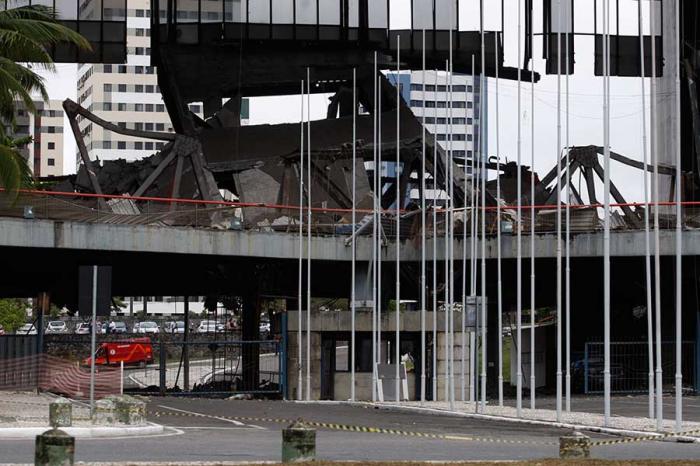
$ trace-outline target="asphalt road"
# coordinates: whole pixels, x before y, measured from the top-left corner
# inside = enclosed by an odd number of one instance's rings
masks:
[[[239,421],[223,419],[219,416],[296,419],[300,417],[307,420],[399,429],[409,431],[489,438],[522,443],[429,439],[381,434],[354,433],[318,429],[317,454],[319,459],[340,460],[474,460],[478,459],[503,460],[553,458],[559,453],[557,447],[545,443],[554,442],[569,431],[546,427],[404,412],[331,404],[303,404],[268,401],[241,401],[173,398],[152,398],[148,410],[168,413],[151,419],[169,427],[168,432],[156,438],[90,439],[79,440],[76,445],[76,461],[227,461],[280,460],[282,424],[259,421]],[[671,442],[642,442],[593,448],[592,455],[599,458],[634,459],[648,458],[662,459],[700,459],[700,444],[686,444]],[[34,440],[0,440],[0,463],[31,463],[33,459]]]

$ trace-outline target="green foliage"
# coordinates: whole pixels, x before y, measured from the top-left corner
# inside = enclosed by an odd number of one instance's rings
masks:
[[[15,115],[17,102],[21,102],[31,114],[37,111],[32,94],[39,94],[44,101],[48,101],[48,95],[43,78],[33,70],[36,68],[55,72],[55,67],[48,50],[57,43],[68,43],[83,49],[90,49],[89,42],[78,33],[58,23],[54,10],[46,6],[32,5],[0,11],[0,121],[0,186],[5,188],[16,198],[17,190],[30,185],[31,173],[26,161],[16,149],[23,144],[7,144],[13,138],[6,133],[5,125],[9,126],[11,132],[15,125]]]
[[[26,300],[18,299],[0,299],[0,325],[2,325],[6,332],[13,332],[25,323],[27,315],[26,311],[28,304]]]
[[[58,306],[53,303],[51,303],[49,311],[49,316],[54,319],[60,317],[62,313],[62,309]]]

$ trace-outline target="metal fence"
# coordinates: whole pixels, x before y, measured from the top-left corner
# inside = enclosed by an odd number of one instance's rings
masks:
[[[649,380],[648,376],[649,370],[648,347],[646,342],[610,342],[610,369],[611,389],[612,393],[634,393],[647,392]],[[582,375],[585,394],[603,393],[604,346],[602,342],[586,342],[585,347],[585,353],[583,361],[574,365],[573,371],[575,380]],[[695,390],[696,370],[696,363],[695,342],[685,341],[682,345],[682,359],[683,389],[691,391]],[[672,390],[675,382],[675,342],[662,342],[662,353],[663,387]]]

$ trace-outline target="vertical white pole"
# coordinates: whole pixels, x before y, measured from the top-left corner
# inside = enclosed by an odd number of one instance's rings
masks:
[[[379,195],[378,190],[378,171],[377,154],[378,150],[377,143],[377,119],[378,109],[377,86],[377,53],[375,50],[374,55],[374,65],[373,84],[374,88],[373,111],[373,191],[374,195],[373,200],[373,224],[372,259],[373,257],[372,272],[373,301],[372,310],[372,400],[377,402],[377,369],[376,365],[377,359],[377,291],[378,235],[378,217],[377,200]]]
[[[91,333],[91,348],[90,371],[90,384],[89,391],[91,416],[95,416],[95,370],[96,336],[96,325],[97,303],[97,290],[98,268],[97,266],[93,266],[92,283],[92,310]]]
[[[297,380],[297,400],[302,401],[302,387],[303,383],[302,368],[302,355],[303,333],[302,327],[303,291],[303,239],[304,235],[303,231],[304,219],[304,122],[304,82],[302,79],[301,84],[301,108],[300,131],[301,129],[300,142],[299,191],[299,238],[298,287],[298,309],[297,356]]]
[[[426,131],[425,124],[425,113],[426,63],[425,40],[425,30],[423,30],[422,39],[422,130],[421,175],[421,270],[421,293],[420,297],[421,303],[421,377],[420,382],[421,404],[425,403],[426,375],[426,340],[425,336],[426,326],[426,222],[426,184],[425,180],[426,172],[426,144],[425,135]]]
[[[477,176],[478,168],[476,163],[478,151],[476,144],[472,143],[473,148],[471,162],[470,184],[471,190],[469,194],[470,218],[470,297],[475,306],[475,312],[477,311],[475,298],[476,294],[476,226],[478,219],[478,212],[476,208],[476,199],[474,195],[478,187],[478,178]],[[469,359],[469,402],[476,402],[476,356],[477,352],[475,342],[475,336],[476,328],[470,330]],[[471,59],[472,71],[471,77],[472,89],[472,109],[475,101],[474,97],[476,88],[475,57],[473,54]],[[473,111],[473,119],[472,132],[474,141],[476,134],[474,129],[478,123]]]
[[[445,184],[444,188],[445,196],[445,204],[443,209],[445,221],[444,264],[444,331],[445,363],[444,388],[445,400],[447,403],[451,399],[450,394],[450,351],[451,349],[449,336],[450,330],[449,321],[449,308],[450,304],[449,297],[449,236],[450,232],[449,225],[449,178],[451,175],[451,164],[449,158],[449,150],[447,150],[445,160]],[[448,94],[447,90],[449,79],[449,61],[445,61],[445,100],[448,101]]]
[[[307,68],[307,159],[307,310],[306,361],[306,400],[311,401],[311,240],[312,218],[312,200],[311,196],[312,190],[312,172],[311,168],[312,164],[311,153],[311,110],[310,99],[311,93],[310,70],[311,69]]]
[[[530,193],[531,215],[530,230],[530,301],[530,408],[535,409],[536,403],[535,340],[536,335],[535,322],[536,286],[535,232],[536,216],[535,177],[530,176]],[[531,94],[531,175],[535,175],[535,170],[535,78],[534,39],[534,31],[531,31],[530,39],[531,59],[531,80],[530,84]]]
[[[438,351],[437,328],[437,313],[438,309],[437,292],[437,238],[438,234],[437,223],[437,193],[438,187],[437,182],[438,168],[437,114],[437,90],[439,81],[437,68],[434,70],[435,80],[435,87],[433,95],[433,116],[434,120],[433,129],[433,202],[432,206],[433,232],[433,284],[432,288],[433,306],[433,342],[432,395],[433,402],[438,400],[438,379],[437,356]]]
[[[351,369],[351,401],[355,401],[355,380],[356,328],[356,234],[355,236],[357,222],[356,221],[356,120],[357,112],[356,89],[356,68],[353,68],[353,129],[352,152],[352,216],[351,275],[351,342],[349,350],[351,355],[350,359]]]
[[[641,77],[640,81],[641,87],[642,109],[642,148],[644,169],[643,170],[644,201],[645,207],[644,211],[645,233],[645,264],[647,331],[648,355],[648,390],[649,418],[654,419],[654,363],[653,340],[653,317],[651,271],[650,246],[650,217],[649,212],[650,208],[649,199],[648,174],[647,132],[645,84],[646,77],[645,60],[641,59]],[[638,24],[640,40],[640,58],[645,56],[643,24],[643,12],[642,3],[640,0],[638,10]]]
[[[465,372],[466,364],[466,325],[467,303],[466,296],[467,274],[466,260],[467,256],[467,230],[466,225],[467,215],[470,213],[467,207],[468,184],[467,151],[465,142],[465,151],[463,167],[463,188],[464,196],[462,247],[462,301],[461,336],[460,365],[460,377],[461,399],[463,403],[466,401],[466,376]],[[465,134],[469,134],[470,130],[468,119],[467,102],[469,102],[468,84],[465,90]]]
[[[569,18],[572,13],[570,0],[567,0],[566,7],[566,38],[565,42],[566,52],[565,100],[566,112],[566,159],[565,163],[567,180],[566,189],[566,206],[567,204],[565,223],[565,324],[565,337],[566,341],[565,362],[565,408],[566,412],[571,412],[571,396],[570,357],[571,346],[570,329],[570,218],[571,210],[569,206],[571,197],[571,186],[569,161],[570,145],[570,91],[569,86],[570,82],[569,55],[569,37],[571,32],[570,28],[571,22]]]
[[[675,428],[678,433],[682,428],[682,208],[681,204],[683,187],[681,165],[681,130],[680,71],[682,52],[680,46],[680,37],[681,19],[680,15],[681,5],[680,0],[675,0],[675,35],[674,39],[677,57],[674,70],[675,74],[675,100],[677,115],[675,127],[676,177],[675,185],[676,203],[676,228],[675,237],[676,241],[675,254],[676,269],[675,278],[675,292],[676,296],[675,303]]]
[[[124,361],[121,361],[120,364],[120,395],[123,395],[124,385]]]
[[[662,362],[661,317],[660,237],[659,212],[659,163],[657,146],[656,111],[657,101],[656,80],[657,76],[656,61],[656,2],[650,2],[651,63],[652,69],[650,84],[650,148],[651,160],[654,165],[654,170],[652,186],[653,192],[652,198],[655,204],[654,213],[654,266],[655,278],[654,282],[655,314],[656,365],[655,370],[656,410],[656,422],[657,430],[661,430],[663,421]]]
[[[382,350],[381,336],[382,325],[381,323],[382,309],[382,247],[384,234],[382,223],[382,196],[383,192],[382,169],[382,88],[382,82],[380,74],[377,74],[374,79],[378,81],[378,136],[377,159],[377,181],[378,185],[377,192],[378,239],[377,250],[378,257],[377,270],[377,350],[378,363],[385,363],[388,357],[388,353],[382,360]],[[382,382],[377,373],[377,381],[381,384]]]
[[[518,168],[517,177],[517,188],[516,192],[517,198],[517,250],[516,267],[517,271],[516,275],[516,344],[517,348],[516,363],[516,409],[518,418],[522,417],[522,306],[522,234],[521,230],[522,216],[522,176],[520,168],[521,164],[521,86],[522,80],[521,69],[518,65],[517,80],[517,164]],[[522,54],[522,41],[521,37],[522,23],[522,8],[521,1],[519,0],[517,5],[518,11],[518,63]]]
[[[604,369],[603,373],[604,381],[604,426],[609,425],[611,411],[610,404],[610,308],[611,293],[610,288],[610,210],[610,145],[609,88],[610,59],[609,24],[609,0],[603,0],[604,32],[603,36],[604,48],[604,101],[603,105],[604,117]]]
[[[402,204],[400,182],[401,177],[400,172],[401,161],[400,154],[400,101],[401,97],[400,74],[401,69],[400,64],[400,36],[397,35],[397,53],[396,96],[396,164],[395,168],[396,182],[396,253],[396,273],[395,320],[395,391],[395,402],[400,403],[401,382],[400,375],[401,354],[400,349],[400,220]]]
[[[480,123],[479,128],[479,139],[481,171],[480,175],[481,183],[481,294],[481,345],[482,349],[481,376],[481,391],[480,395],[481,403],[481,410],[485,410],[486,398],[486,389],[487,375],[486,371],[487,365],[486,304],[486,224],[485,220],[486,216],[486,185],[487,181],[485,144],[484,143],[485,136],[484,125],[481,123],[484,116],[484,101],[486,97],[484,93],[486,60],[485,55],[484,20],[484,0],[481,0],[480,8],[481,48],[480,93],[479,118]]]
[[[556,372],[556,416],[557,422],[561,422],[562,406],[562,337],[561,333],[562,319],[562,237],[561,180],[562,169],[561,164],[561,74],[561,47],[562,43],[561,38],[561,1],[557,0],[558,21],[557,40],[557,142],[556,150],[557,170],[557,203],[556,212],[557,224],[556,228],[557,244],[557,266],[556,270],[557,276],[556,282],[557,300],[556,339],[557,349]]]
[[[452,85],[453,73],[453,29],[451,24],[450,31],[449,64],[448,83],[449,98],[448,113],[448,156],[450,168],[449,189],[449,204],[450,208],[449,217],[449,262],[450,266],[449,291],[450,295],[449,299],[450,305],[449,309],[450,331],[450,409],[454,410],[455,390],[454,365],[454,175],[453,140],[452,112],[453,104],[453,89]]]
[[[495,51],[496,55],[495,78],[495,118],[496,162],[497,166],[496,170],[497,192],[496,196],[497,208],[497,295],[497,299],[498,345],[498,400],[499,406],[503,406],[503,335],[502,312],[502,268],[501,257],[502,253],[501,242],[501,183],[500,178],[501,174],[500,165],[500,126],[499,103],[499,73],[500,67],[498,34],[495,34]]]

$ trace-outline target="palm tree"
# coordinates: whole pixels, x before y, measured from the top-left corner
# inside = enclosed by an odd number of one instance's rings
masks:
[[[49,52],[51,47],[59,43],[69,43],[84,49],[90,49],[89,42],[78,33],[57,22],[56,14],[52,8],[38,5],[32,5],[0,11],[0,121],[0,187],[4,187],[8,192],[16,193],[18,189],[31,183],[31,172],[25,159],[20,155],[18,148],[32,141],[25,138],[16,140],[11,137],[15,122],[14,118],[17,102],[21,102],[28,112],[35,113],[37,109],[31,94],[38,94],[46,102],[48,97],[43,78],[31,68],[55,72],[54,62]]]

